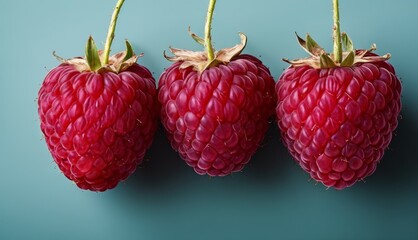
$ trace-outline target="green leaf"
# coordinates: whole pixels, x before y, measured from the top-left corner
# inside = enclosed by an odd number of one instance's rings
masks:
[[[349,37],[344,31],[342,34],[342,42],[344,50],[344,51],[349,52],[350,52],[354,51],[354,46],[352,41]]]
[[[205,46],[205,42],[204,39],[203,39],[197,35],[195,33],[191,32],[191,28],[189,26],[188,31],[190,36],[199,44],[203,46]]]
[[[321,69],[337,67],[337,66],[333,60],[332,60],[330,56],[326,54],[322,54],[320,57],[320,67]]]
[[[325,53],[325,52],[309,34],[307,34],[306,41],[306,49],[315,56],[319,56]]]
[[[91,71],[95,71],[101,68],[102,66],[99,55],[97,49],[96,45],[92,37],[93,36],[90,36],[87,42],[85,53],[86,55],[87,62],[89,66]]]
[[[350,67],[354,64],[355,56],[355,52],[353,51],[351,51],[342,62],[340,65],[340,66],[345,67]]]
[[[135,55],[133,50],[132,46],[128,40],[125,40],[126,46],[126,54],[123,60],[123,62],[129,59]]]

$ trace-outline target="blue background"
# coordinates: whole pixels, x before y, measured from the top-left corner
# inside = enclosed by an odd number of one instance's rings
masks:
[[[417,159],[418,113],[417,46],[418,0],[341,1],[342,29],[348,32],[358,48],[367,48],[375,41],[379,54],[392,53],[391,60],[403,82],[403,105],[402,118],[395,138],[374,175],[346,190],[336,191],[315,183],[297,166],[281,143],[276,126],[272,124],[263,145],[243,171],[224,178],[212,178],[195,174],[170,147],[162,131],[158,132],[154,143],[147,155],[147,161],[129,178],[112,191],[97,193],[80,190],[63,176],[52,160],[40,133],[36,99],[38,90],[47,72],[59,63],[50,55],[54,49],[60,56],[68,58],[83,55],[85,42],[90,34],[94,36],[99,47],[103,46],[111,13],[116,1],[90,0],[55,1],[4,0],[0,9],[0,113],[0,146],[1,150],[0,173],[0,239],[418,239],[418,163]],[[235,45],[239,40],[238,31],[248,34],[249,42],[245,52],[260,57],[277,79],[286,65],[280,58],[295,58],[307,56],[295,41],[294,30],[303,35],[308,32],[326,49],[331,49],[332,1],[315,1],[309,0],[289,1],[265,0],[261,1],[219,0],[214,16],[213,31],[214,44],[217,49]],[[122,8],[112,52],[123,50],[125,37],[131,41],[136,51],[146,53],[138,62],[150,68],[156,79],[169,64],[161,55],[170,46],[198,50],[199,46],[190,39],[187,33],[188,25],[197,33],[202,33],[208,1],[184,0],[134,1],[128,0]]]

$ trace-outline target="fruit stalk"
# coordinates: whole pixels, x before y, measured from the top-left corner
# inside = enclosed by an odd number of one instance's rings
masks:
[[[112,15],[111,21],[110,23],[108,32],[105,45],[103,56],[103,65],[104,65],[108,64],[109,60],[110,50],[114,37],[114,34],[117,21],[120,10],[125,0],[118,0],[118,1]]]
[[[333,31],[334,51],[334,61],[338,63],[342,63],[342,45],[341,34],[340,25],[339,6],[339,1],[337,0],[333,0],[333,16],[334,22]]]
[[[215,57],[214,54],[214,50],[212,45],[211,34],[211,28],[212,20],[216,2],[216,0],[210,0],[208,9],[205,27],[205,46],[207,53],[209,62],[213,61]]]

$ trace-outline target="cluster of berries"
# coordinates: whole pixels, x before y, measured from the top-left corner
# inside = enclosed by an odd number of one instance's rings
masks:
[[[288,61],[290,65],[275,83],[268,68],[256,57],[240,53],[245,49],[247,37],[240,33],[241,43],[231,48],[215,51],[212,46],[210,32],[215,0],[210,0],[205,37],[201,38],[190,31],[192,38],[205,47],[206,51],[199,52],[170,48],[172,55],[165,57],[174,63],[162,73],[157,85],[150,71],[139,64],[130,44],[126,42],[127,50],[110,57],[109,53],[118,14],[124,0],[119,0],[114,12],[104,52],[98,51],[92,38],[88,40],[85,57],[66,60],[59,57],[62,64],[50,71],[39,90],[38,107],[42,131],[53,158],[65,176],[76,183],[79,188],[95,191],[104,191],[112,188],[132,174],[143,159],[147,149],[151,146],[158,122],[162,123],[173,148],[199,175],[224,176],[243,169],[262,142],[270,121],[274,118],[281,132],[283,142],[299,165],[314,179],[329,187],[343,189],[372,174],[390,142],[397,125],[401,106],[401,84],[388,60],[391,55],[379,56],[373,53],[374,46],[369,50],[355,50],[349,37],[339,31],[339,19],[335,19],[334,33],[335,51],[329,55],[308,35],[306,39],[297,38],[301,46],[311,55],[307,58]],[[338,1],[334,1],[334,11],[338,11]]]

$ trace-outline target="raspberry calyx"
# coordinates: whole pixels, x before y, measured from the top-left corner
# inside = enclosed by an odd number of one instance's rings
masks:
[[[126,50],[115,54],[108,57],[108,63],[102,64],[105,55],[103,50],[97,50],[96,46],[92,37],[90,36],[87,43],[86,48],[86,53],[85,57],[77,57],[69,59],[65,59],[55,54],[55,51],[53,54],[61,63],[68,64],[73,66],[80,72],[94,72],[98,73],[105,72],[111,72],[118,73],[123,71],[127,69],[137,62],[138,58],[143,56],[143,54],[137,55],[134,53],[131,44],[126,39]]]
[[[295,67],[309,66],[315,69],[323,69],[339,67],[350,67],[358,63],[365,63],[382,62],[388,60],[391,56],[389,53],[382,56],[380,56],[373,54],[369,54],[377,49],[376,44],[372,44],[371,48],[367,50],[355,50],[352,41],[346,33],[342,33],[342,45],[344,50],[342,53],[342,62],[337,62],[335,53],[329,54],[323,48],[318,45],[308,33],[305,40],[303,39],[296,34],[299,45],[308,53],[310,54],[310,57],[292,60],[286,59],[282,60],[288,63]]]
[[[235,57],[241,54],[245,47],[247,42],[247,38],[245,34],[240,32],[239,35],[241,39],[241,43],[233,47],[229,48],[222,49],[218,51],[215,51],[212,45],[211,32],[211,27],[214,9],[215,8],[216,0],[210,0],[208,10],[205,27],[205,37],[204,39],[200,37],[191,31],[189,26],[189,33],[192,38],[199,44],[205,47],[205,51],[193,51],[169,47],[170,51],[174,56],[167,56],[164,51],[164,57],[168,60],[174,62],[182,62],[179,69],[184,69],[192,66],[194,70],[200,73],[209,68],[228,63]]]
[[[301,38],[296,34],[299,44],[307,53],[311,55],[310,57],[306,58],[292,60],[284,59],[282,60],[295,67],[304,66],[309,66],[315,69],[326,69],[338,67],[350,67],[358,63],[369,63],[382,62],[390,59],[391,55],[387,54],[379,56],[371,52],[377,49],[375,44],[368,50],[355,50],[354,46],[352,41],[346,33],[341,33],[340,27],[339,0],[333,0],[333,11],[334,15],[333,18],[334,22],[333,31],[333,54],[328,54],[308,33],[305,40]]]
[[[114,34],[119,13],[122,6],[125,0],[118,0],[112,15],[105,43],[104,50],[98,50],[92,36],[89,37],[85,49],[85,57],[77,57],[69,59],[65,59],[58,56],[53,51],[53,55],[62,63],[74,66],[79,72],[94,72],[98,73],[105,72],[111,72],[118,73],[127,69],[137,62],[138,58],[144,54],[136,55],[135,54],[132,47],[128,40],[125,40],[126,46],[126,50],[110,56],[110,50],[115,34]]]

